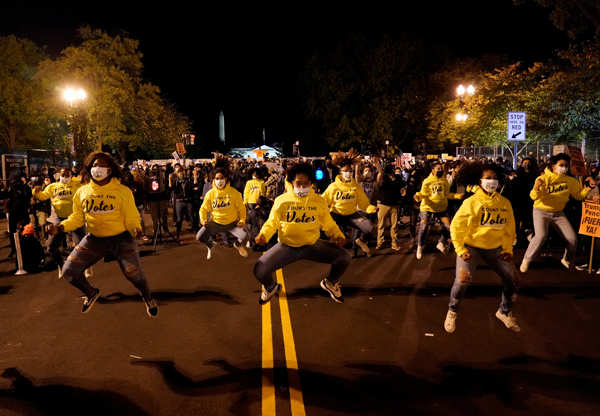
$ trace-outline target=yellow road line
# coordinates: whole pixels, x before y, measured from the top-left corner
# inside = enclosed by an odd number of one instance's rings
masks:
[[[306,414],[303,401],[303,397],[300,385],[300,379],[298,369],[298,365],[295,346],[292,329],[284,280],[282,270],[279,268],[276,272],[277,281],[281,284],[282,289],[279,295],[279,301],[281,316],[285,356],[286,360],[286,366],[288,370],[288,375],[290,398],[291,416],[305,416]]]
[[[269,302],[261,306],[262,312],[262,350],[261,363],[262,369],[261,392],[261,415],[266,416],[276,416],[275,397],[275,390],[273,382],[273,369],[274,365],[272,332],[271,313],[271,306]]]

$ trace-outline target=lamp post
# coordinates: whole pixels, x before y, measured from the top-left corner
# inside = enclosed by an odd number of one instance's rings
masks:
[[[386,157],[389,157],[389,145],[390,141],[388,140],[385,141],[386,147]]]
[[[81,141],[83,133],[82,130],[83,126],[77,124],[74,128],[76,118],[75,109],[76,105],[86,100],[87,96],[86,91],[81,88],[76,88],[68,87],[63,90],[62,97],[64,101],[68,104],[70,109],[69,114],[74,122],[70,125],[71,147],[71,152],[76,154],[80,149]]]

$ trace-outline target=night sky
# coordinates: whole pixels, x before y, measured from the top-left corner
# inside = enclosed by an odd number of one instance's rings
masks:
[[[267,143],[310,139],[311,135],[304,120],[304,108],[298,81],[306,60],[317,50],[328,51],[350,32],[360,32],[373,39],[386,33],[396,35],[407,32],[425,40],[428,45],[446,44],[457,57],[476,56],[484,53],[505,54],[516,60],[527,62],[546,59],[557,49],[567,46],[567,37],[552,26],[546,10],[533,6],[513,6],[512,0],[416,2],[421,6],[407,6],[408,2],[362,2],[360,7],[353,8],[347,3],[330,3],[325,9],[321,3],[286,2],[277,7],[229,5],[221,6],[205,6],[201,1],[195,8],[162,1],[163,8],[154,8],[147,5],[126,6],[116,3],[97,2],[97,7],[63,8],[27,8],[4,2],[0,9],[0,35],[14,34],[47,46],[48,52],[54,56],[67,45],[76,41],[76,27],[86,24],[117,34],[124,31],[141,42],[146,78],[160,87],[165,97],[190,118],[199,137],[216,137],[218,133],[218,111],[224,109],[228,141],[237,145],[259,143],[263,126],[267,129]]]

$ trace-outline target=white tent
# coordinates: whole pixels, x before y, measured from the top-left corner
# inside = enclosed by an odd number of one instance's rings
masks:
[[[281,157],[282,153],[278,150],[269,146],[263,145],[256,148],[233,148],[229,153],[230,156],[244,158],[257,159],[261,159],[265,157],[273,158],[274,157]]]

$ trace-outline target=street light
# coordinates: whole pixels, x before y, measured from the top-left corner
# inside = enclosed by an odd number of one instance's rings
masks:
[[[87,93],[81,88],[76,89],[69,87],[63,91],[63,99],[71,106],[73,106],[73,103],[77,101],[82,101],[86,99],[87,97]]]
[[[457,95],[462,99],[466,92],[469,95],[474,95],[475,93],[475,88],[472,84],[465,88],[461,83],[457,88],[456,91]]]
[[[463,113],[460,113],[456,114],[456,121],[463,122],[467,120],[468,116],[468,115]]]

